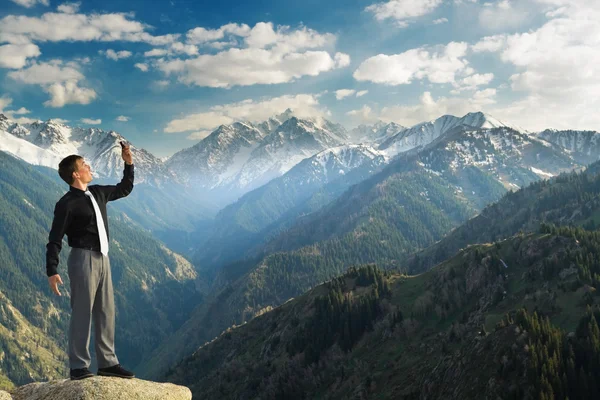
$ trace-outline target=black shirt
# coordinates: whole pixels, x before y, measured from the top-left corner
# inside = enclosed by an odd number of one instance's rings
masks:
[[[62,247],[63,236],[67,234],[69,246],[91,250],[100,251],[100,240],[92,201],[83,190],[70,186],[70,190],[56,203],[53,222],[49,235],[49,242],[46,247],[46,267],[48,276],[56,275],[59,262],[59,254]],[[106,208],[107,202],[127,196],[133,190],[134,174],[134,165],[125,164],[124,175],[120,183],[116,185],[91,185],[87,187],[94,197],[101,212],[107,236],[109,238],[108,222]]]

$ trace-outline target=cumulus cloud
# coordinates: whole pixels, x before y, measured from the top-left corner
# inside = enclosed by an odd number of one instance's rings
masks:
[[[411,0],[390,0],[390,1],[373,4],[365,8],[365,11],[373,13],[376,20],[381,21],[389,19],[394,20],[399,27],[406,27],[412,19],[428,14],[437,8],[444,0],[421,0],[417,1]]]
[[[361,90],[363,91],[359,91],[356,93],[356,97],[362,97],[362,96],[367,94],[368,92],[368,90]]]
[[[120,59],[129,58],[132,54],[132,52],[125,50],[119,51],[117,52],[111,49],[109,49],[105,51],[101,50],[100,49],[99,54],[102,54],[106,56],[106,58],[111,59],[116,61]]]
[[[341,100],[345,98],[355,94],[356,92],[355,90],[349,89],[342,89],[335,91],[336,98],[337,100]]]
[[[437,25],[440,24],[447,23],[448,21],[448,19],[446,18],[440,18],[433,21],[433,23]]]
[[[496,51],[503,62],[512,66],[515,70],[510,80],[512,90],[523,97],[506,106],[496,108],[493,112],[498,118],[502,118],[531,130],[539,130],[549,127],[560,129],[597,129],[600,125],[600,115],[597,111],[600,107],[600,27],[600,3],[583,0],[535,0],[540,4],[549,7],[548,12],[551,18],[539,28],[528,32],[504,36],[500,39],[494,39],[495,46],[488,46],[490,51]]]
[[[147,72],[149,68],[147,64],[143,63],[137,63],[133,66],[139,69],[144,72]]]
[[[128,122],[130,119],[130,117],[122,115],[116,118],[116,121],[123,122]]]
[[[347,66],[350,59],[345,55],[339,53],[333,58],[325,51],[309,51],[302,53],[276,53],[270,50],[258,48],[246,48],[244,49],[232,49],[213,55],[205,54],[193,59],[158,60],[157,67],[167,75],[177,75],[180,82],[200,86],[229,88],[236,85],[245,86],[257,84],[273,84],[289,82],[303,76],[316,76],[323,72]]]
[[[482,28],[495,31],[516,28],[521,26],[532,18],[532,15],[529,9],[529,2],[521,1],[501,0],[494,3],[485,3],[479,14],[479,23]]]
[[[364,123],[372,123],[378,120],[374,114],[372,109],[368,105],[364,105],[361,109],[353,110],[346,113],[346,115],[350,116],[355,122],[359,124]]]
[[[96,125],[101,124],[102,120],[100,119],[93,119],[87,118],[84,118],[80,119],[81,122],[88,125]]]
[[[33,42],[82,41],[120,41],[145,42],[154,45],[166,45],[177,41],[180,35],[176,34],[154,36],[145,31],[151,27],[147,25],[132,19],[130,14],[124,13],[92,14],[88,15],[83,14],[60,12],[61,13],[48,12],[39,17],[8,15],[0,20],[0,43],[7,42],[13,44],[21,44]]]
[[[0,47],[0,68],[5,68],[18,69],[24,67],[27,63],[27,59],[38,57],[41,53],[37,45],[29,43],[28,44],[20,45],[7,44]]]
[[[34,6],[39,3],[45,6],[49,6],[49,0],[10,0],[17,4],[27,8],[30,8]]]
[[[42,63],[36,63],[25,69],[10,72],[8,76],[17,81],[27,84],[36,84],[41,86],[44,91],[50,95],[50,99],[44,103],[45,106],[54,107],[61,107],[67,104],[88,104],[97,97],[96,92],[92,89],[79,86],[80,81],[84,79],[83,74],[79,71],[77,63],[71,62],[66,64],[59,60],[51,60],[50,62]]]
[[[369,81],[389,85],[396,85],[409,84],[416,80],[428,79],[432,83],[454,83],[456,74],[463,72],[468,68],[468,62],[465,57],[468,47],[467,43],[459,42],[452,42],[436,51],[420,48],[412,49],[397,55],[391,55],[379,54],[362,62],[353,75],[357,81]]]
[[[12,98],[6,95],[2,95],[4,96],[0,96],[0,113],[5,115],[8,118],[18,123],[31,123],[37,121],[30,118],[20,116],[28,113],[29,115],[30,111],[23,107],[22,107],[17,110],[12,110],[6,109],[12,105]]]
[[[258,84],[273,84],[289,82],[304,76],[315,76],[327,71],[348,66],[351,58],[345,53],[330,54],[329,50],[335,44],[336,36],[329,33],[320,33],[303,26],[295,30],[287,26],[275,26],[271,23],[259,22],[252,28],[244,24],[228,24],[213,30],[200,27],[190,30],[186,35],[188,44],[174,43],[168,48],[153,49],[145,53],[145,57],[164,57],[155,62],[157,68],[167,75],[174,75],[183,83],[191,85],[228,88],[236,85],[243,86]],[[201,54],[193,58],[172,58],[178,53],[194,57],[199,51],[197,45],[211,45],[222,39],[228,39],[222,47],[236,46],[214,54]]]
[[[58,6],[57,9],[60,12],[70,14],[74,14],[78,12],[81,4],[80,2],[72,2],[68,3],[64,3]]]
[[[489,84],[494,78],[494,73],[486,73],[484,74],[474,74],[466,77],[460,80],[459,84],[460,90],[473,90],[478,88],[476,87]]]
[[[471,46],[472,50],[477,53],[482,52],[495,52],[501,50],[505,45],[506,39],[506,35],[501,34],[499,35],[489,36],[485,37],[480,40],[475,45]]]
[[[83,105],[91,103],[97,96],[96,92],[92,89],[88,88],[79,87],[76,81],[69,81],[65,82],[55,83],[44,89],[50,96],[50,100],[43,102],[45,106],[53,107],[57,108],[62,107],[67,104],[83,104]]]
[[[210,131],[223,124],[229,124],[237,120],[258,121],[265,120],[272,116],[283,112],[289,108],[293,110],[295,115],[302,117],[313,117],[322,116],[328,114],[325,110],[321,108],[318,99],[318,95],[308,94],[299,94],[294,96],[288,95],[257,101],[250,99],[239,102],[216,106],[211,107],[208,111],[194,114],[190,114],[182,118],[175,119],[169,122],[163,132],[170,133],[193,131]]]

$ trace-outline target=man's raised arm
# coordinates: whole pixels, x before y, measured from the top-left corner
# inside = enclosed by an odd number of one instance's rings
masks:
[[[130,146],[122,143],[122,157],[125,163],[123,177],[120,183],[116,185],[98,186],[98,189],[102,192],[105,197],[107,202],[119,199],[130,194],[133,189],[134,183],[134,168],[132,156],[130,149]]]

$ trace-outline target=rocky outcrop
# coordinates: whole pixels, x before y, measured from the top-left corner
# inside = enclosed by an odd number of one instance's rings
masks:
[[[27,384],[12,391],[12,400],[51,400],[55,399],[66,400],[174,400],[192,400],[192,393],[187,387],[175,385],[170,383],[159,383],[137,379],[128,379],[94,376],[94,377],[76,381],[66,380],[56,380],[48,382]],[[4,400],[1,391],[0,400]]]
[[[11,395],[7,392],[0,390],[0,400],[12,400],[12,399]],[[1,121],[2,114],[0,114],[0,119]]]

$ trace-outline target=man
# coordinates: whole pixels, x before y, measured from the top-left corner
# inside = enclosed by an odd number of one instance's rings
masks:
[[[98,363],[98,375],[126,378],[133,378],[134,374],[120,366],[114,350],[115,311],[110,264],[108,256],[108,222],[106,210],[106,203],[126,196],[133,190],[134,170],[130,147],[121,142],[124,165],[124,176],[118,185],[87,185],[93,179],[90,167],[81,156],[71,155],[63,159],[59,165],[59,175],[70,186],[70,190],[56,203],[46,256],[46,265],[49,284],[55,295],[62,296],[57,285],[63,283],[57,270],[63,235],[67,235],[69,245],[72,249],[67,262],[71,293],[70,301],[72,310],[69,333],[69,347],[70,379],[77,380],[94,376],[89,370],[91,359],[89,349],[91,324],[94,319],[95,347]]]

